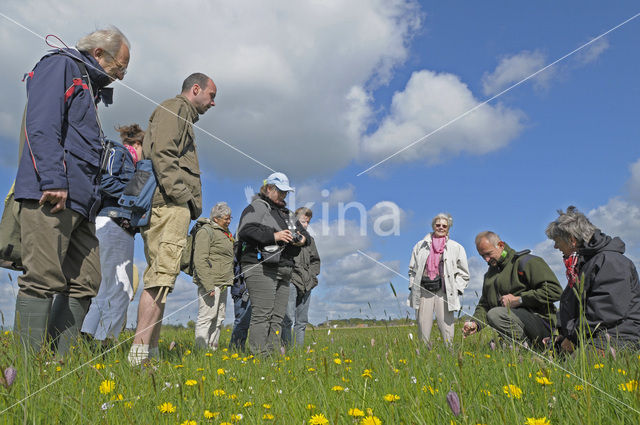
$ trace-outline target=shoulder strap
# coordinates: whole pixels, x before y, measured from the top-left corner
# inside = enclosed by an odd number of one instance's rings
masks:
[[[519,252],[516,252],[515,257],[518,262],[517,269],[518,276],[521,280],[524,276],[524,270],[526,265],[534,256],[530,253],[531,251],[527,249]]]

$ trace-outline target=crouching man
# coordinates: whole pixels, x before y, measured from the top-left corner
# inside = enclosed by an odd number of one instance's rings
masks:
[[[543,338],[549,337],[556,318],[556,309],[553,303],[559,300],[562,290],[555,275],[543,259],[530,254],[528,250],[517,252],[510,247],[494,232],[486,231],[478,234],[475,241],[478,253],[490,265],[484,276],[482,294],[475,311],[472,320],[465,322],[462,333],[467,336],[477,332],[486,324],[498,331],[501,336],[519,341],[527,341],[532,344],[540,346]]]

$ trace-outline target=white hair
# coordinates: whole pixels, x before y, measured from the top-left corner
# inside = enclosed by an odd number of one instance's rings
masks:
[[[110,26],[104,29],[97,30],[81,38],[77,43],[76,47],[79,51],[86,52],[90,52],[97,48],[100,48],[108,52],[111,56],[116,57],[122,45],[123,44],[130,48],[130,44],[127,38],[119,29],[114,26]]]
[[[432,220],[431,224],[433,229],[435,230],[434,226],[438,220],[445,220],[447,223],[449,229],[451,229],[453,222],[452,216],[450,214],[446,213],[438,213]]]
[[[210,217],[212,220],[216,218],[222,218],[231,215],[231,210],[229,206],[228,206],[226,202],[218,202],[211,210]]]

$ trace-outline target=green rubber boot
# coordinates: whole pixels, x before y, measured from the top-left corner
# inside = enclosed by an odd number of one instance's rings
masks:
[[[47,324],[49,317],[52,304],[52,298],[39,298],[17,295],[16,300],[14,327],[14,333],[19,337],[20,343],[28,349],[34,352],[39,352],[42,346],[47,333]]]
[[[59,358],[66,356],[70,348],[73,344],[77,344],[77,340],[85,317],[88,311],[90,304],[90,299],[86,298],[82,299],[72,298],[66,295],[60,294],[55,297],[51,311],[51,315],[49,323],[49,335],[52,339]]]

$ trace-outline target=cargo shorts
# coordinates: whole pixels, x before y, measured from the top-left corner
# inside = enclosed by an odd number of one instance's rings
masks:
[[[144,289],[163,288],[165,295],[173,290],[176,279],[180,272],[181,255],[186,244],[190,221],[190,211],[186,203],[181,205],[171,204],[152,207],[149,224],[141,229],[141,233],[144,243],[144,248],[147,265],[143,275]]]

